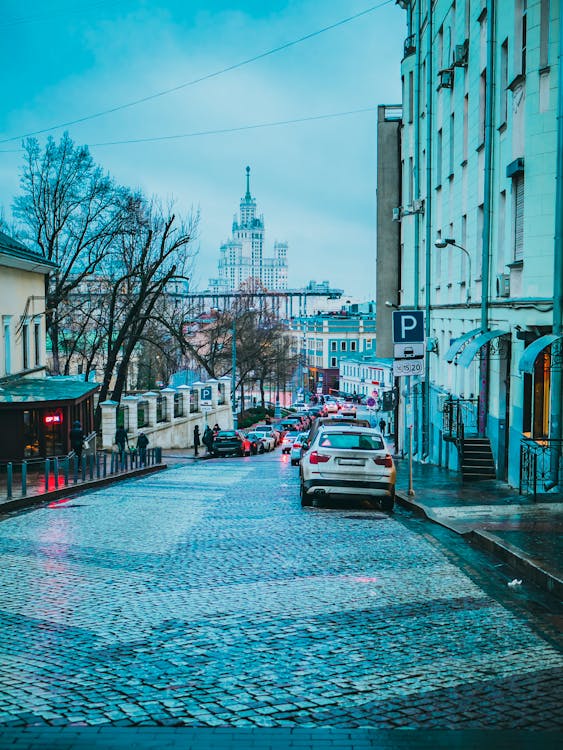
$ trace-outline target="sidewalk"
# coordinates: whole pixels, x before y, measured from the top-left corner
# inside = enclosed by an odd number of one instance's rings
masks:
[[[475,483],[463,483],[459,474],[434,465],[413,462],[413,482],[414,496],[408,496],[408,459],[395,458],[397,471],[397,502],[422,514],[430,520],[467,537],[474,544],[493,553],[515,569],[517,577],[548,590],[563,599],[563,497],[561,493],[540,496],[535,502],[525,495],[519,495],[518,491],[499,481],[491,480]]]

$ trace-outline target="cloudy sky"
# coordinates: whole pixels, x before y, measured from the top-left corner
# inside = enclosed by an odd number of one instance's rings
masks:
[[[390,0],[251,0],[238,4],[231,0],[49,0],[23,4],[20,0],[1,0],[3,90],[0,111],[0,206],[9,221],[12,201],[18,190],[21,136],[46,129],[57,138],[66,129],[77,143],[88,144],[96,161],[122,183],[176,203],[178,214],[200,209],[201,221],[195,287],[206,288],[208,277],[216,274],[219,245],[229,236],[231,222],[245,188],[244,167],[251,165],[251,190],[265,219],[267,255],[276,239],[289,241],[289,283],[296,288],[311,279],[326,280],[357,298],[374,298],[376,143],[376,105],[400,102],[400,61],[405,30],[405,14]],[[58,126],[202,78],[374,7],[374,11],[251,63],[137,105],[63,127]],[[371,111],[277,126],[138,143],[105,144],[112,142],[216,131],[367,109]]]

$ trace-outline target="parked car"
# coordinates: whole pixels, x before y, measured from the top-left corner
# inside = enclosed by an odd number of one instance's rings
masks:
[[[294,441],[301,432],[295,431],[287,431],[283,436],[281,443],[282,453],[289,453]]]
[[[300,485],[301,505],[310,506],[314,500],[326,497],[365,497],[378,499],[383,510],[390,510],[394,508],[396,472],[392,456],[387,451],[383,437],[379,431],[368,427],[349,426],[344,425],[336,427],[326,426],[319,430],[300,460]]]
[[[263,435],[252,431],[252,432],[247,433],[246,437],[250,443],[250,451],[252,455],[260,454],[265,452],[265,441]]]
[[[281,439],[281,434],[273,425],[269,424],[260,424],[255,426],[254,431],[255,432],[266,434],[272,438],[274,442],[274,447],[278,444]]]
[[[357,413],[357,409],[355,405],[351,403],[344,403],[340,409],[340,415],[343,417],[356,417]]]
[[[308,433],[304,432],[298,434],[295,438],[292,444],[290,451],[290,459],[291,465],[298,465],[302,456],[303,451],[307,443]]]
[[[221,430],[216,435],[213,441],[212,452],[215,455],[236,455],[241,456],[246,455],[250,455],[250,443],[247,438],[243,434],[236,430]]]

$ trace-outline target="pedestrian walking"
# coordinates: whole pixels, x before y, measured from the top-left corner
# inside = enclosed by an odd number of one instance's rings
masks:
[[[198,425],[197,424],[194,428],[193,433],[194,455],[197,456],[198,454],[198,450],[201,443],[200,434],[200,429]]]
[[[213,433],[208,424],[205,429],[202,441],[206,447],[207,455],[212,455],[213,443]]]
[[[149,442],[148,438],[143,432],[139,432],[137,439],[137,448],[139,459],[139,461],[142,466],[146,465],[147,449]]]
[[[79,463],[81,462],[84,439],[84,433],[80,421],[75,420],[69,434],[71,448],[74,452],[77,458]]]
[[[220,427],[217,422],[215,424],[212,431],[213,435],[214,439],[220,431]]]
[[[118,448],[118,451],[121,457],[123,458],[125,454],[125,450],[126,442],[128,446],[128,437],[127,432],[125,428],[121,426],[117,428],[115,435],[115,442]]]
[[[379,427],[382,434],[385,435],[386,423],[386,421],[382,418],[379,422]]]

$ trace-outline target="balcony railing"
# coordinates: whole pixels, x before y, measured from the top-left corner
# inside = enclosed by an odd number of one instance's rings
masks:
[[[547,492],[551,487],[556,476],[561,476],[562,469],[561,462],[563,447],[563,439],[548,439],[534,440],[530,438],[523,438],[520,445],[520,475],[519,490],[520,494],[530,494],[535,501],[538,494]]]

